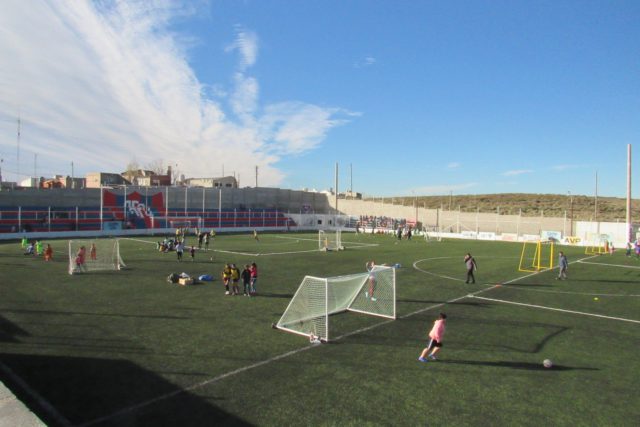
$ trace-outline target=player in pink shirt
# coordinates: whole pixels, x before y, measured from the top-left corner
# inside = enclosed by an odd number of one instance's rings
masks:
[[[435,354],[441,349],[442,345],[442,341],[446,328],[446,319],[447,317],[445,313],[440,313],[439,317],[434,323],[434,325],[429,333],[430,342],[426,348],[424,348],[418,360],[422,362],[426,362],[428,361],[427,357],[433,360],[436,360]],[[430,350],[432,352],[429,354]]]

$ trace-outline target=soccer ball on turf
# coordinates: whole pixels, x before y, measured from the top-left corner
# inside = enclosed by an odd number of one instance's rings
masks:
[[[553,365],[552,361],[549,359],[545,359],[543,362],[543,366],[546,368],[551,368]]]

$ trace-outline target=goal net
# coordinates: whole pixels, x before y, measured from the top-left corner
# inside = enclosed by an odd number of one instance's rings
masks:
[[[94,240],[69,240],[69,274],[75,274],[83,272],[87,272],[103,270],[119,270],[126,267],[119,253],[119,239],[96,239]]]
[[[341,230],[339,229],[334,232],[319,230],[318,239],[319,250],[331,251],[336,250],[343,250],[344,248],[341,241]]]
[[[424,226],[422,231],[425,241],[429,242],[436,241],[441,241],[442,239],[439,227],[435,226]]]
[[[607,235],[593,234],[588,236],[587,240],[588,244],[585,248],[585,254],[592,255],[605,254],[609,252],[609,236]]]
[[[185,229],[202,228],[203,224],[202,218],[198,217],[175,217],[157,216],[153,216],[152,219],[152,227],[163,228],[168,228],[175,229],[180,228]]]
[[[524,240],[519,265],[519,271],[524,272],[535,272],[554,268],[553,267],[554,253],[554,245],[553,241],[547,240],[539,240],[537,241],[525,241]]]
[[[396,318],[395,277],[395,269],[384,266],[376,266],[369,272],[336,277],[320,278],[306,275],[275,328],[306,336],[314,336],[327,342],[330,337],[330,316],[337,313],[348,311],[394,319]]]

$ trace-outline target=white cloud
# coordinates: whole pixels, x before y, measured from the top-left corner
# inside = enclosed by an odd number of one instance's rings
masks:
[[[143,166],[157,159],[178,167],[187,176],[215,176],[223,171],[252,177],[255,165],[260,166],[260,185],[279,185],[284,174],[274,166],[281,156],[294,155],[317,147],[332,128],[348,121],[354,115],[339,108],[326,108],[300,102],[284,102],[273,105],[261,105],[259,98],[259,81],[246,73],[258,58],[258,36],[247,29],[237,28],[231,51],[238,51],[241,57],[231,87],[211,86],[199,80],[187,61],[183,36],[172,33],[167,25],[195,11],[173,0],[102,3],[81,0],[70,2],[5,0],[0,18],[0,55],[3,59],[0,71],[0,153],[3,158],[3,179],[12,179],[18,168],[15,152],[15,118],[20,115],[23,122],[21,146],[23,153],[38,153],[38,161],[48,167],[38,174],[68,173],[70,161],[74,161],[76,176],[92,171],[122,171],[133,158]],[[20,168],[23,173],[28,170],[31,159],[22,154]]]
[[[458,162],[452,162],[448,164],[447,163],[447,168],[450,169],[456,169],[460,168],[461,164]]]
[[[561,171],[579,168],[580,167],[579,165],[569,164],[559,164],[561,165],[556,165],[552,166],[552,169],[556,171]]]
[[[354,67],[356,68],[360,68],[369,67],[375,65],[377,61],[376,58],[370,55],[368,55],[361,58],[355,62]]]
[[[241,69],[244,70],[254,65],[256,61],[258,52],[258,38],[255,33],[247,30],[240,26],[236,26],[236,40],[225,50],[230,51],[238,50],[241,55]]]
[[[519,170],[510,170],[502,173],[503,176],[514,176],[531,173],[534,171],[532,170],[525,169],[521,169]]]

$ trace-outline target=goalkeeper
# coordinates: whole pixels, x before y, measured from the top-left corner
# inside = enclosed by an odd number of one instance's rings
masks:
[[[376,301],[374,294],[376,286],[376,276],[373,270],[375,269],[375,262],[376,261],[372,260],[366,263],[366,269],[369,273],[368,282],[369,291],[364,293],[366,298],[371,298],[371,301]]]

